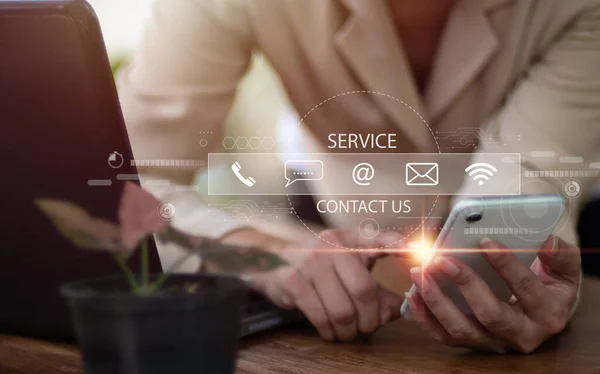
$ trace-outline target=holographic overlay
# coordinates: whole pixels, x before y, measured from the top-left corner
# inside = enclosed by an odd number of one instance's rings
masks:
[[[176,160],[160,159],[155,160],[131,160],[131,166],[144,167],[169,167],[196,168],[201,167],[205,165],[205,160]]]
[[[159,217],[165,221],[169,221],[173,219],[175,215],[176,211],[176,209],[175,205],[169,202],[162,202],[157,209]]]
[[[222,144],[223,148],[227,150],[271,150],[275,147],[276,143],[275,139],[272,137],[234,137],[228,136],[223,139]]]
[[[463,186],[469,195],[520,195],[521,173],[520,155],[516,153],[494,153],[478,155],[478,164],[471,164],[473,155],[457,153],[449,154],[431,153],[425,154],[375,153],[362,154],[358,153],[284,154],[277,155],[284,160],[280,173],[275,173],[276,177],[265,180],[256,179],[256,183],[250,185],[234,180],[233,183],[224,184],[216,178],[210,178],[211,172],[220,173],[224,164],[232,163],[232,154],[210,153],[208,159],[208,194],[221,196],[236,195],[295,195],[310,194],[310,191],[287,188],[297,180],[305,180],[325,195],[366,195],[455,195]],[[238,154],[234,156],[243,166],[242,171],[251,170],[267,163],[274,155],[263,153]],[[481,163],[489,164],[486,174],[471,172],[482,169]],[[245,177],[249,177],[253,174],[248,171]]]
[[[464,152],[475,149],[483,144],[490,143],[506,145],[521,141],[521,137],[520,134],[514,133],[503,133],[501,137],[495,134],[495,133],[484,128],[463,127],[450,131],[436,131],[435,138],[438,142],[440,147],[447,151],[455,151],[459,150]]]
[[[324,176],[324,166],[322,161],[318,160],[290,160],[285,162],[284,169],[284,174],[287,181],[285,187],[289,186],[293,183],[300,180],[315,181],[322,180]]]
[[[377,196],[376,186],[387,184],[393,186],[398,182],[404,183],[404,175],[399,176],[393,164],[387,166],[393,171],[391,180],[386,180],[386,172],[379,163],[373,163],[362,157],[342,159],[342,164],[333,164],[324,159],[318,159],[324,163],[324,178],[319,181],[305,181],[307,193],[324,197],[330,204],[332,200],[348,206],[355,202],[359,214],[348,214],[340,211],[336,214],[325,214],[324,220],[334,226],[359,226],[362,239],[368,237],[379,231],[387,231],[398,225],[405,239],[425,228],[428,220],[441,208],[439,195],[405,195],[397,199],[385,194]],[[440,154],[442,150],[431,127],[420,113],[409,104],[398,98],[383,92],[367,90],[342,92],[326,98],[297,118],[297,128],[307,125],[327,127],[327,124],[319,121],[333,106],[343,110],[336,111],[335,121],[346,125],[347,129],[361,129],[369,119],[360,111],[354,111],[352,103],[358,100],[366,100],[378,103],[390,118],[402,118],[402,123],[411,123],[406,134],[418,147],[412,149],[429,149]],[[363,152],[382,152],[379,140],[374,145],[368,141],[369,133],[360,141],[361,134],[347,132],[338,134],[333,126],[328,136],[329,144],[328,149],[339,151],[343,148],[348,150],[352,138],[357,139],[353,146]],[[290,206],[300,223],[315,236],[332,247],[345,250],[350,249],[320,236],[319,231],[313,229],[312,225],[304,221],[294,206],[296,199],[291,196],[300,194],[298,190],[292,191],[301,183],[295,183],[291,186],[281,185],[279,192],[286,195]],[[286,146],[278,148],[291,153],[298,149],[302,154],[304,148],[300,145],[295,131],[284,133]],[[387,135],[378,130],[369,137],[381,140],[388,139],[386,149],[398,148],[396,142],[390,139],[398,134],[394,131]],[[378,212],[364,213],[364,206],[375,208],[376,204],[372,204],[374,199],[380,200],[381,206]],[[357,193],[345,194],[336,194],[328,191],[337,191],[340,185],[351,189],[355,189]],[[335,139],[337,133],[337,140],[342,141],[341,135],[346,135],[348,148],[330,142],[333,135]],[[396,243],[390,243],[378,249],[384,250],[395,246],[400,240]],[[366,218],[372,218],[377,221],[377,225],[372,221],[360,221]],[[389,125],[389,121],[383,120],[380,125]],[[409,215],[419,215],[413,219],[407,219]],[[415,225],[409,225],[410,220]]]
[[[273,218],[277,219],[289,217],[294,213],[292,208],[286,200],[276,201],[268,200],[260,201],[248,199],[233,199],[225,202],[208,204],[210,209],[209,212],[222,212],[228,214],[224,221],[251,222],[268,222]]]

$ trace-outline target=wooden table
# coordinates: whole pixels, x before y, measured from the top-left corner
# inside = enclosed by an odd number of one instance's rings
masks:
[[[355,344],[339,344],[322,342],[310,328],[294,328],[245,339],[242,343],[238,368],[239,374],[362,373],[453,373],[504,373],[508,372],[534,374],[600,374],[600,279],[587,278],[584,284],[582,304],[575,319],[564,333],[549,342],[533,355],[507,355],[477,354],[467,350],[450,348],[434,343],[426,337],[414,323],[406,321],[398,321],[380,330],[369,343]],[[0,336],[0,374],[48,374],[81,373],[80,357],[75,347],[58,345],[12,337]]]

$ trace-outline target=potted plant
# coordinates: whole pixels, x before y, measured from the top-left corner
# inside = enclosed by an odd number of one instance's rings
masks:
[[[198,237],[182,232],[160,217],[157,211],[161,204],[154,196],[133,183],[126,183],[119,207],[119,225],[93,217],[80,207],[62,200],[40,199],[35,202],[61,233],[82,249],[107,252],[112,255],[124,274],[100,279],[84,280],[63,286],[60,291],[67,300],[71,311],[87,374],[212,373],[234,373],[242,310],[246,288],[241,278],[234,275],[271,270],[285,263],[275,254],[254,249],[225,246],[211,239]],[[147,242],[151,234],[162,243],[172,242],[187,250],[190,255],[201,255],[203,263],[230,275],[202,274],[170,275],[168,270],[161,274],[149,274]],[[141,273],[134,274],[126,261],[141,243]]]

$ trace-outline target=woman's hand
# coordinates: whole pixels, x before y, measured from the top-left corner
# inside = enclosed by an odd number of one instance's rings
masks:
[[[411,269],[411,276],[419,292],[407,297],[415,319],[436,340],[449,345],[504,352],[510,349],[529,354],[546,340],[565,329],[571,309],[576,301],[581,274],[581,262],[579,249],[566,244],[555,236],[551,236],[542,247],[534,264],[529,268],[513,254],[498,243],[488,240],[483,240],[481,246],[489,263],[493,266],[513,292],[513,297],[508,303],[499,301],[480,277],[470,268],[454,258],[439,256],[425,269],[417,268]],[[466,317],[441,291],[430,275],[436,272],[442,273],[455,282],[473,311],[473,317]]]
[[[340,248],[365,249],[376,249],[397,242],[403,237],[398,234],[387,233],[370,240],[362,239],[357,231],[329,230],[320,234],[321,239],[309,245],[290,244],[279,252],[290,265],[259,276],[254,276],[250,281],[254,288],[268,296],[278,306],[286,309],[299,308],[316,328],[321,336],[327,340],[351,341],[358,335],[371,333],[392,320],[400,317],[400,308],[403,298],[384,289],[376,283],[370,271],[376,260],[387,254],[376,250],[358,251]]]

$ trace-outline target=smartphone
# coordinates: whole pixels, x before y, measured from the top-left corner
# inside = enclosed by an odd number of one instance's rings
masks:
[[[565,200],[559,195],[519,195],[521,196],[483,197],[465,198],[456,204],[433,246],[433,254],[426,262],[432,261],[438,253],[458,259],[472,268],[487,284],[499,300],[508,301],[513,294],[497,272],[486,260],[481,251],[477,251],[483,238],[487,237],[500,243],[513,250],[516,256],[529,267],[537,257],[536,249],[540,248],[556,228],[565,210]],[[455,304],[462,312],[468,315],[472,314],[470,307],[456,286],[443,275],[434,274],[433,278],[440,288]],[[412,319],[410,308],[406,300],[401,307],[402,318]],[[412,284],[409,294],[417,291]],[[445,249],[445,251],[436,251],[436,249]]]

